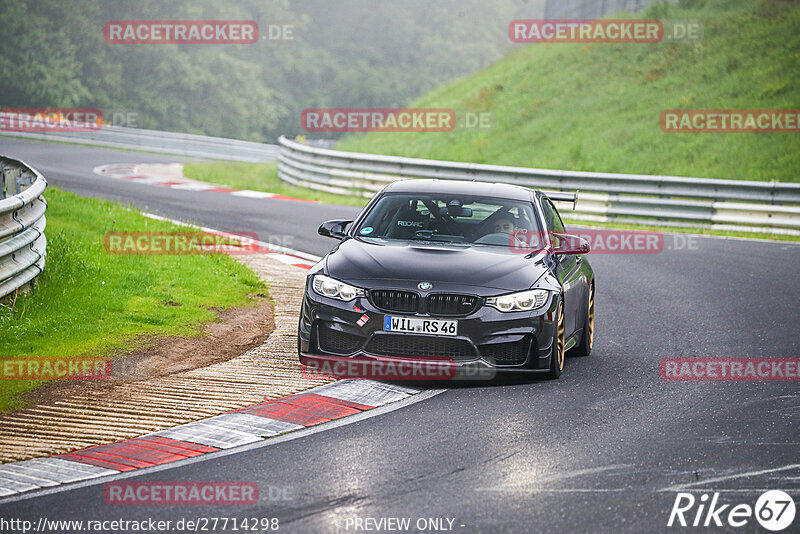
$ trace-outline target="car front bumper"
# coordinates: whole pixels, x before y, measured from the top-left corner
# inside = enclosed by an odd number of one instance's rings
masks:
[[[365,296],[346,302],[321,296],[307,286],[304,296],[298,334],[298,349],[301,363],[318,357],[327,358],[385,361],[402,359],[435,361],[443,358],[456,368],[477,370],[545,372],[549,371],[555,325],[555,300],[552,295],[542,308],[529,312],[501,312],[485,304],[470,315],[457,317],[388,312],[376,309]],[[384,332],[384,319],[386,315],[433,319],[458,320],[457,336],[433,336],[421,334]]]

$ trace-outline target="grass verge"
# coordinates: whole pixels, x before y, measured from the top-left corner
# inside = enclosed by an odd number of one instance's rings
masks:
[[[683,0],[677,4],[657,3],[641,13],[624,13],[611,17],[698,21],[703,27],[703,40],[646,44],[537,44],[519,47],[489,68],[439,88],[410,104],[410,108],[447,108],[490,114],[491,128],[460,128],[446,133],[374,133],[348,136],[337,145],[340,150],[445,160],[567,170],[800,182],[800,136],[796,133],[664,133],[659,124],[661,111],[673,109],[797,109],[800,93],[800,3],[775,0]]]
[[[48,201],[47,222],[48,254],[46,267],[33,292],[19,295],[11,310],[13,299],[6,299],[0,309],[0,356],[106,356],[124,353],[143,346],[157,336],[198,336],[197,325],[217,319],[214,309],[252,305],[249,295],[266,293],[266,285],[252,272],[226,255],[108,255],[103,248],[103,237],[106,232],[187,231],[170,223],[150,219],[119,204],[101,200],[81,197],[55,188],[48,188],[45,195]],[[35,381],[0,380],[0,412],[22,407],[21,394],[42,384]]]
[[[293,197],[335,204],[362,206],[366,203],[368,199],[351,196],[334,194],[302,187],[297,187],[280,180],[277,174],[277,163],[212,162],[214,163],[189,163],[184,166],[184,176],[195,180],[227,186],[232,188],[268,192]]]

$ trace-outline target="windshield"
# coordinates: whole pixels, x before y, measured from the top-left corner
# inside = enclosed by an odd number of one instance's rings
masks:
[[[531,202],[498,198],[448,194],[387,194],[376,203],[355,232],[361,239],[414,240],[443,243],[476,244],[498,246],[508,246],[514,235],[538,231],[539,227]]]

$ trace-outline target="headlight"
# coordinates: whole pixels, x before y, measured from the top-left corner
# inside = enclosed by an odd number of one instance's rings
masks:
[[[521,311],[529,311],[540,308],[548,301],[548,291],[543,289],[534,289],[534,290],[488,298],[486,304],[495,308],[502,312]]]
[[[350,301],[358,297],[364,297],[365,293],[363,289],[357,288],[323,275],[315,275],[312,284],[313,290],[318,294],[330,298],[346,301]]]

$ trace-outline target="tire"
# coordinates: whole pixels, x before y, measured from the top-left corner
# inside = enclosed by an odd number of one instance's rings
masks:
[[[562,374],[565,358],[565,321],[564,316],[563,301],[560,301],[557,310],[557,318],[552,347],[550,361],[550,369],[548,374],[548,378],[553,379],[558,379]]]
[[[297,342],[297,352],[298,358],[302,364],[303,359],[301,353],[301,345],[300,330],[301,324],[299,321],[298,325]]]
[[[297,351],[298,359],[301,365],[305,365],[306,358],[302,356],[301,347],[301,338],[300,334],[301,322],[298,323],[297,344]]]
[[[583,332],[580,343],[570,350],[569,355],[572,356],[584,357],[590,355],[593,347],[594,331],[595,306],[594,299],[594,283],[590,286]]]

